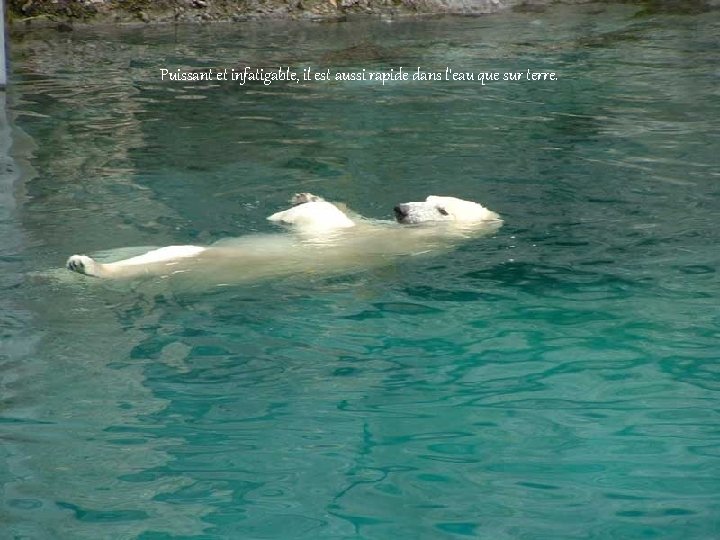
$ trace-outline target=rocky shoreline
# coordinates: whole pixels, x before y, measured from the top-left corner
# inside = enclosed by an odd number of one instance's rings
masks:
[[[266,19],[292,19],[322,22],[342,21],[359,14],[392,18],[399,17],[445,14],[480,15],[506,10],[542,13],[548,6],[560,4],[621,3],[637,4],[640,9],[648,13],[662,12],[684,14],[697,13],[720,7],[720,0],[500,0],[7,0],[7,21],[13,26],[56,26],[60,29],[71,29],[74,24],[148,24],[230,22]]]

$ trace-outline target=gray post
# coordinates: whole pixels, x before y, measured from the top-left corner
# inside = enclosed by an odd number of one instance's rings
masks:
[[[5,9],[5,0],[0,0],[0,77],[0,89],[5,89],[7,82],[7,69],[6,46],[6,33],[4,17]]]

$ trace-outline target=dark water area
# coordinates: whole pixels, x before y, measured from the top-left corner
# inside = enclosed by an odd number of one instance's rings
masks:
[[[30,32],[11,42],[12,72],[1,136],[0,201],[0,536],[10,538],[198,538],[529,538],[713,538],[719,536],[720,248],[720,18],[717,13],[638,16],[631,6],[590,6],[484,17],[320,25],[274,22],[196,27],[80,30],[72,33]],[[438,193],[474,200],[501,214],[506,224],[492,237],[476,238],[438,257],[400,259],[388,267],[327,278],[313,276],[197,291],[104,283],[63,270],[67,256],[134,246],[208,243],[227,237],[276,230],[265,220],[299,190],[322,194],[372,218],[390,218],[393,205]],[[427,72],[556,72],[558,81],[488,82],[344,81],[256,84],[160,81],[160,69],[241,69],[244,65],[340,72],[420,68]]]

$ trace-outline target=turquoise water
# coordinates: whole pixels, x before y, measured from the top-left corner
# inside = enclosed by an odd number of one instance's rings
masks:
[[[3,162],[0,195],[0,437],[0,537],[17,539],[324,538],[409,539],[720,538],[719,316],[720,117],[719,14],[635,16],[633,7],[602,7],[408,22],[359,21],[334,25],[258,23],[229,26],[35,32],[14,36],[7,128],[0,145],[13,151]],[[328,278],[314,276],[198,291],[102,284],[61,270],[67,255],[125,247],[208,242],[249,232],[273,232],[265,218],[297,191],[312,191],[342,201],[368,217],[387,218],[394,204],[434,193],[479,200],[506,219],[501,231],[434,258],[402,259],[387,267]],[[162,83],[158,71],[164,67],[229,67],[240,63],[349,70],[411,66],[432,70],[557,71],[559,81],[510,83],[314,83],[245,86]]]

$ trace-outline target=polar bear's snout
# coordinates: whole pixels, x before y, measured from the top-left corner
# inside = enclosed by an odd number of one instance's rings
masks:
[[[409,211],[409,206],[406,204],[397,204],[393,209],[395,217],[398,222],[402,222],[407,216]]]
[[[409,225],[443,221],[459,221],[456,217],[450,215],[443,207],[428,201],[422,202],[409,202],[397,204],[393,209],[396,221],[401,224]]]

